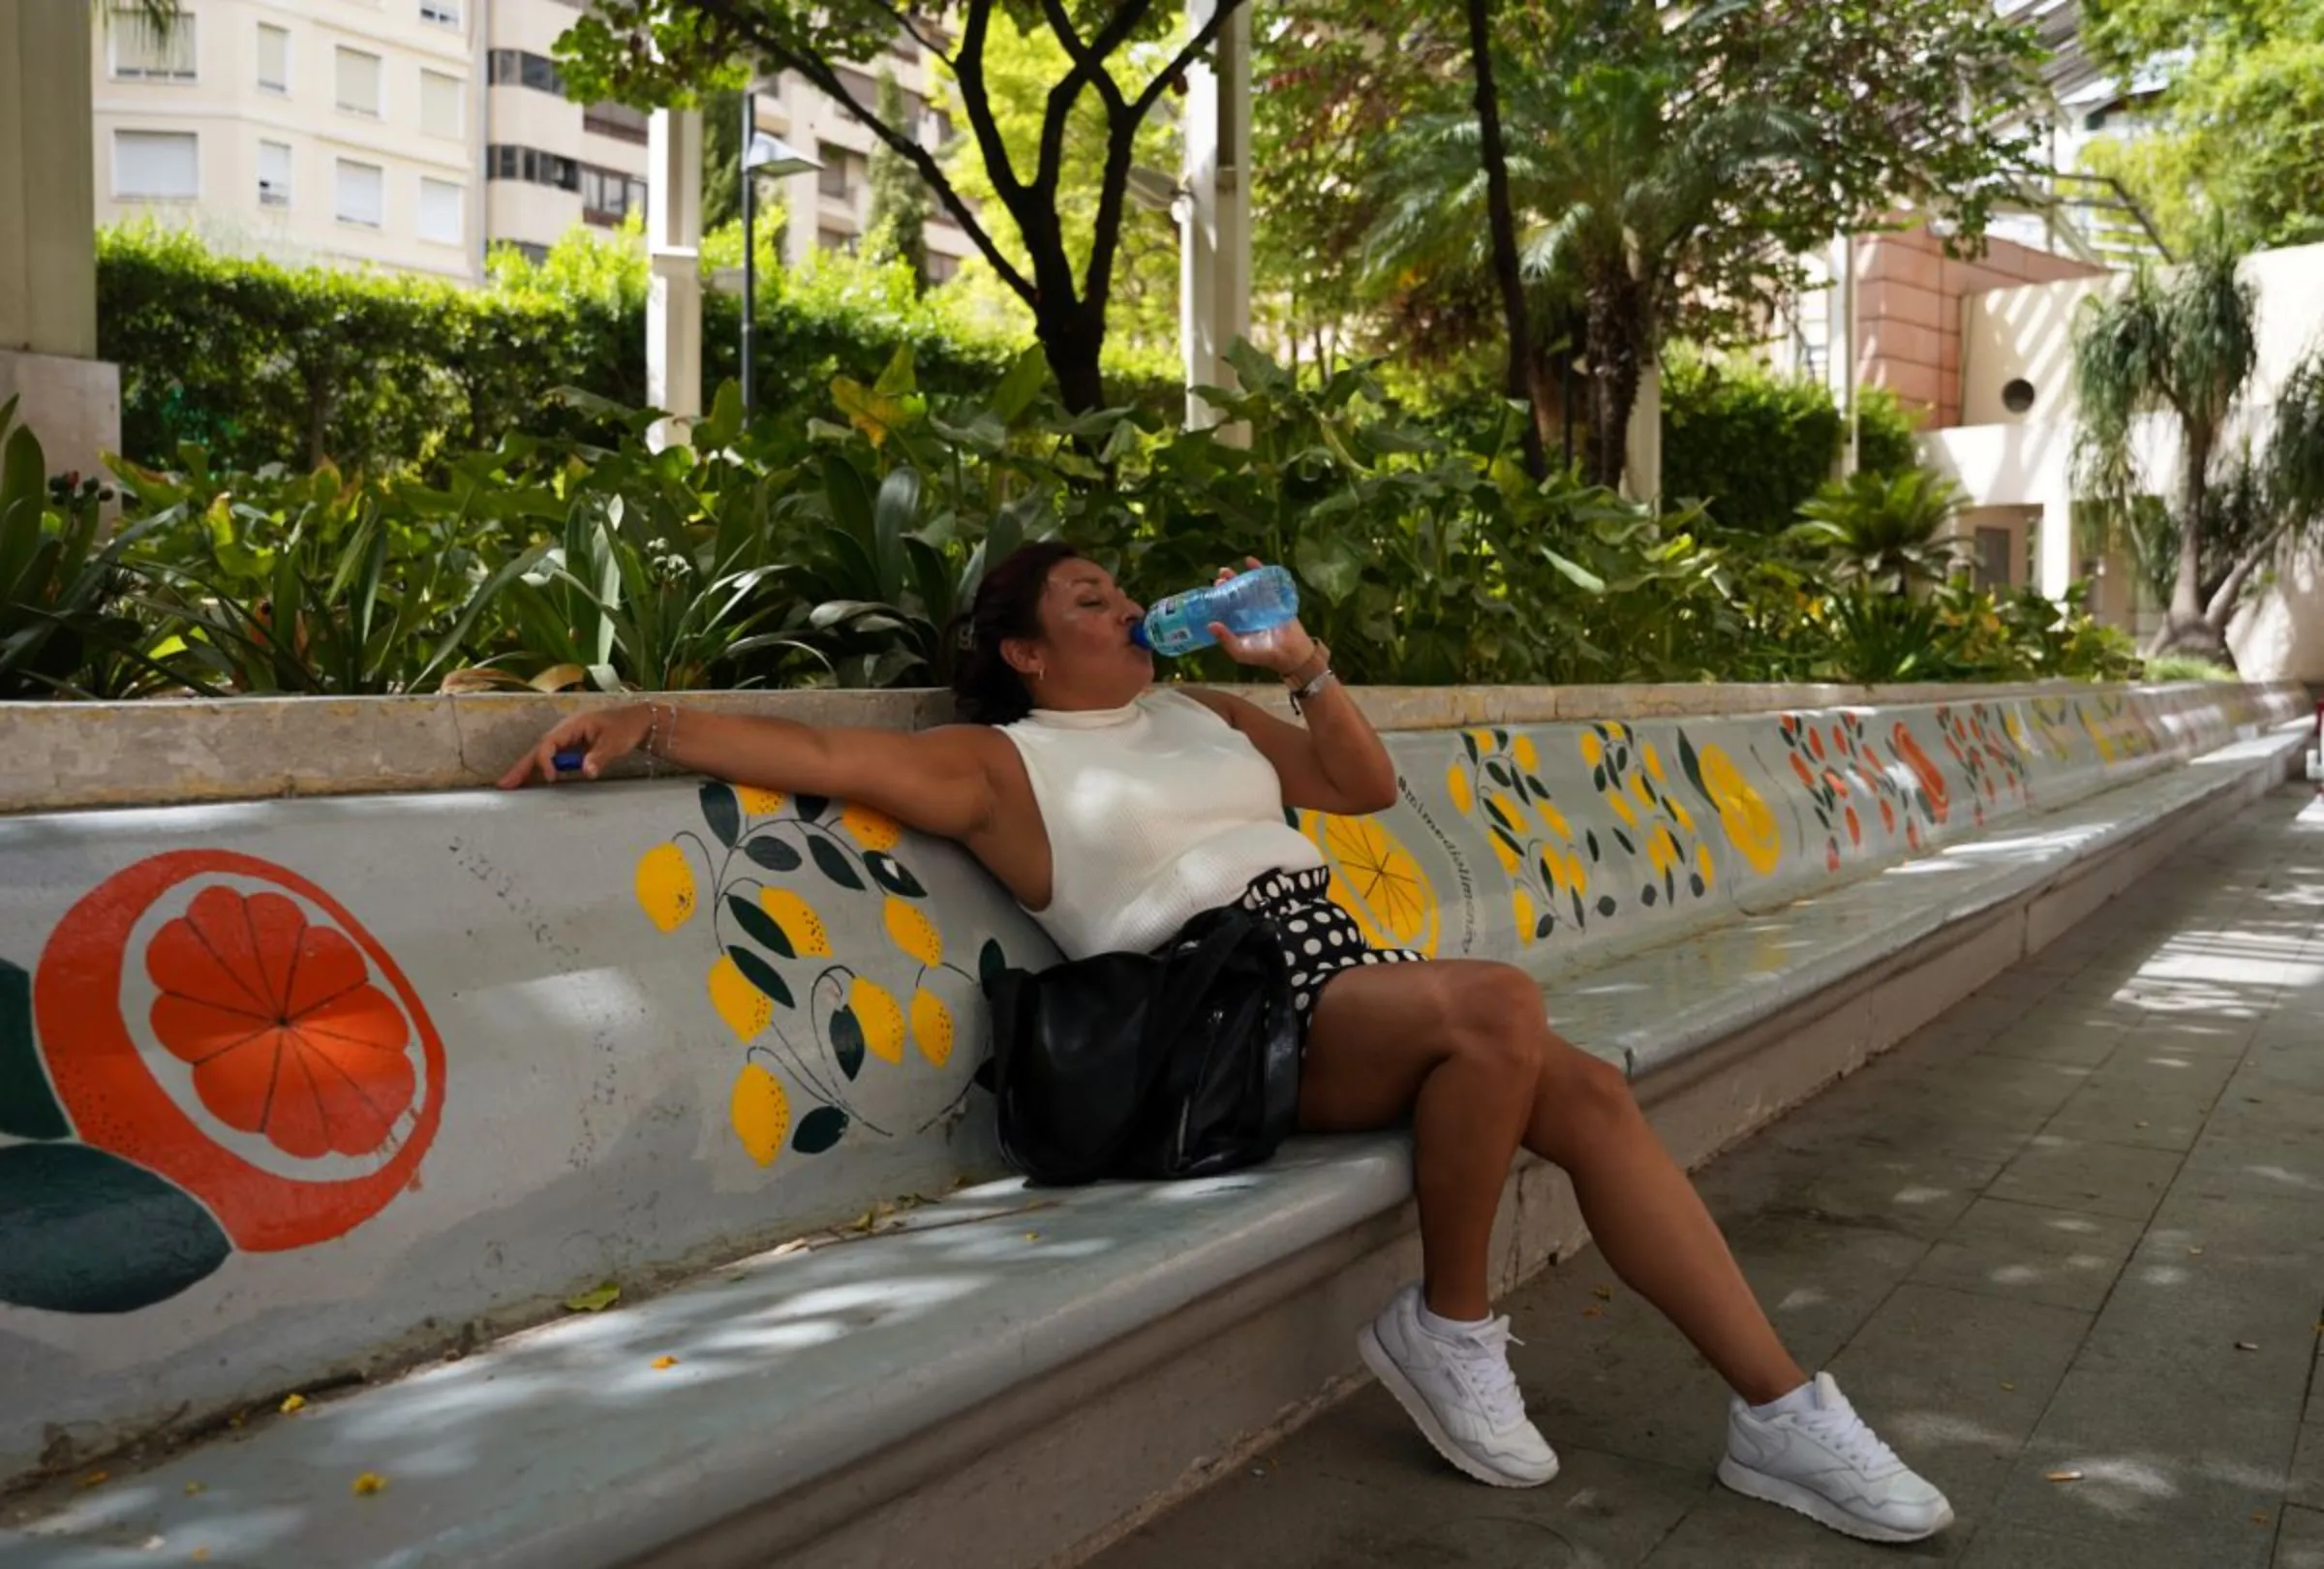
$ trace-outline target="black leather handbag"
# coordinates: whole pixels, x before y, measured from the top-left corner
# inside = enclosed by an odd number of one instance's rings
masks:
[[[1297,1125],[1300,1038],[1280,938],[1265,916],[1232,906],[1199,917],[1156,954],[1109,953],[1037,970],[1002,969],[985,983],[994,1021],[993,1076],[1002,1152],[1016,1169],[1037,1184],[1069,1186],[1104,1178],[1178,1179],[1215,1174],[1266,1160]]]

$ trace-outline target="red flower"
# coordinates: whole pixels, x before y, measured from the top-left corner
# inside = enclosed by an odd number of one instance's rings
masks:
[[[172,1055],[194,1066],[194,1087],[207,1109],[236,1130],[258,1133],[293,1157],[370,1154],[384,1146],[414,1098],[418,1080],[409,1057],[410,1026],[401,1010],[374,984],[364,956],[344,933],[311,925],[301,908],[285,895],[211,886],[196,896],[185,914],[165,924],[146,951],[146,969],[161,993],[150,1011],[154,1035]]]

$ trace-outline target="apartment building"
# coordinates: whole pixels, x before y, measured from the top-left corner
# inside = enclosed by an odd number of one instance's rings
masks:
[[[220,248],[290,262],[373,265],[478,282],[489,248],[506,243],[537,258],[577,224],[616,227],[647,201],[647,115],[618,104],[581,105],[568,97],[553,50],[577,15],[579,0],[183,0],[175,24],[157,32],[130,0],[107,0],[93,70],[97,221],[109,224],[143,216],[197,230]],[[786,74],[760,89],[760,126],[821,160],[822,169],[766,184],[789,208],[788,260],[854,245],[869,226],[872,133],[805,80]],[[851,93],[875,106],[880,71],[894,72],[921,141],[933,150],[951,134],[919,46],[906,37],[872,67],[841,73]],[[928,274],[940,282],[973,251],[958,226],[939,211],[927,228]]]
[[[839,103],[794,74],[786,73],[760,85],[756,103],[758,126],[821,163],[821,169],[767,182],[762,194],[771,196],[778,185],[788,215],[783,254],[790,264],[802,264],[814,251],[853,248],[871,222],[870,163],[878,138]],[[903,95],[906,118],[920,144],[933,152],[953,135],[924,50],[911,37],[899,38],[876,63],[838,71],[841,83],[856,102],[876,108],[881,73],[892,73]],[[974,252],[973,243],[941,206],[934,203],[924,235],[927,276],[933,283],[950,278]]]
[[[137,6],[109,3],[93,66],[97,219],[106,224],[146,216],[196,230],[222,248],[291,262],[367,264],[476,282],[489,246],[507,242],[537,256],[575,224],[617,225],[645,201],[646,116],[619,106],[581,106],[566,98],[550,51],[577,12],[566,0],[185,0],[168,31],[155,31]]]

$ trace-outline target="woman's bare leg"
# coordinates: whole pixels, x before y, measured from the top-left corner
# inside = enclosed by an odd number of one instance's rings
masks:
[[[1541,997],[1517,972],[1495,966],[1448,963],[1384,965],[1344,970],[1328,984],[1315,1006],[1301,1086],[1300,1122],[1308,1131],[1340,1132],[1388,1127],[1410,1113],[1415,1132],[1415,1180],[1424,1258],[1423,1296],[1431,1310],[1451,1320],[1478,1320],[1489,1314],[1488,1249],[1494,1218],[1509,1169],[1536,1102],[1539,1044],[1508,1029],[1509,1010],[1520,1001],[1508,976],[1526,986],[1538,1016]]]
[[[1664,1150],[1616,1068],[1579,1052],[1548,1030],[1538,987],[1519,971],[1494,963],[1453,962],[1355,968],[1331,979],[1317,1002],[1301,1091],[1301,1124],[1310,1131],[1352,1131],[1385,1126],[1412,1114],[1427,1305],[1444,1317],[1474,1320],[1488,1312],[1489,1237],[1511,1160],[1519,1143],[1568,1171],[1594,1239],[1615,1272],[1673,1322],[1746,1400],[1763,1404],[1807,1381],[1781,1343],[1691,1183]]]
[[[1671,1158],[1640,1111],[1620,1069],[1576,1049],[1544,1027],[1543,1067],[1524,1141],[1527,1148],[1567,1171],[1593,1239],[1614,1273],[1674,1323],[1748,1403],[1770,1402],[1806,1383],[1808,1377],[1783,1345],[1689,1178]]]

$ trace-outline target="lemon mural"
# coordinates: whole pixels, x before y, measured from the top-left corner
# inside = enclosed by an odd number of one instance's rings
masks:
[[[903,840],[902,824],[867,807],[711,783],[697,796],[706,833],[688,828],[643,852],[633,874],[636,902],[652,925],[667,935],[689,925],[706,906],[714,950],[704,983],[710,1006],[746,1051],[729,1097],[728,1120],[735,1137],[753,1162],[769,1167],[786,1151],[805,1155],[827,1152],[852,1132],[891,1138],[854,1094],[872,1061],[902,1069],[909,1047],[931,1067],[946,1067],[958,1037],[953,1010],[937,988],[963,985],[972,995],[980,979],[947,961],[945,936],[927,908],[928,890],[892,852]],[[878,923],[910,969],[908,981],[896,988],[833,958],[831,928],[815,898],[858,909],[876,898]],[[982,973],[991,974],[1007,964],[997,941],[987,940],[978,956]],[[787,881],[796,875],[813,878],[804,889]],[[1376,890],[1385,910],[1403,908]]]
[[[1590,768],[1593,786],[1620,825],[1608,827],[1609,836],[1631,856],[1644,855],[1648,870],[1636,897],[1645,908],[1676,906],[1682,887],[1693,899],[1707,897],[1716,882],[1715,861],[1692,813],[1671,789],[1662,754],[1651,741],[1642,741],[1627,723],[1599,721],[1580,732],[1577,743],[1584,764]],[[1584,836],[1594,863],[1603,860],[1603,846],[1593,834]],[[1619,905],[1610,894],[1602,896],[1600,914],[1611,915]],[[1680,731],[1682,756],[1692,755],[1691,745]]]
[[[1585,924],[1591,875],[1584,863],[1572,826],[1540,778],[1537,744],[1530,736],[1493,727],[1467,731],[1447,776],[1448,792],[1455,809],[1484,829],[1494,857],[1513,883],[1508,898],[1520,947],[1547,938],[1561,923]]]
[[[1433,957],[1439,945],[1441,919],[1438,897],[1423,872],[1403,845],[1375,818],[1336,816],[1303,810],[1299,815],[1299,828],[1322,852],[1330,871],[1328,896],[1354,918],[1371,946],[1406,948]]]

